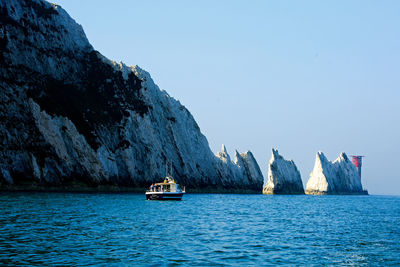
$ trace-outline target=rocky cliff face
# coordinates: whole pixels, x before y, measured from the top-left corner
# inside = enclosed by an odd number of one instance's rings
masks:
[[[165,176],[165,161],[172,162],[175,177],[181,184],[199,188],[209,186],[258,190],[262,185],[262,176],[256,170],[258,166],[250,152],[241,157],[242,167],[234,166],[213,155],[206,140],[189,111],[179,102],[157,87],[148,73],[137,66],[130,67],[109,60],[92,48],[80,26],[59,6],[40,0],[0,0],[0,121],[0,184],[34,184],[55,186],[82,183],[92,186],[111,185],[142,187]],[[241,175],[229,176],[238,169],[242,170]]]
[[[359,176],[355,166],[348,158],[346,154],[342,152],[338,158],[333,162],[329,161],[322,152],[317,152],[316,158],[314,167],[306,186],[306,194],[315,194],[319,195],[324,194],[367,194],[367,192],[363,190],[360,177]]]
[[[235,151],[235,157],[234,161],[232,161],[226,149],[225,145],[222,145],[222,151],[216,155],[219,160],[217,168],[220,176],[223,177],[222,181],[223,185],[228,184],[235,184],[239,186],[241,184],[245,186],[245,188],[249,187],[252,185],[258,185],[254,189],[258,188],[262,188],[262,184],[263,176],[261,171],[252,153],[249,151],[240,154],[238,151]]]
[[[304,190],[302,182],[300,173],[297,168],[295,164],[292,160],[286,160],[280,155],[276,149],[272,149],[272,154],[271,158],[269,162],[268,173],[268,178],[263,189],[263,194],[304,194]]]

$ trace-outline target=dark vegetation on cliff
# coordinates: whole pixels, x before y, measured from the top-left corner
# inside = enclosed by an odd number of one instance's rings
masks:
[[[93,49],[83,49],[79,47],[62,47],[62,40],[69,37],[66,28],[58,28],[50,21],[60,13],[53,7],[49,7],[40,1],[19,1],[24,11],[20,20],[16,19],[15,8],[11,3],[2,2],[0,8],[0,118],[4,126],[1,130],[2,151],[7,151],[10,156],[7,163],[12,167],[10,171],[15,183],[35,180],[29,173],[30,163],[23,160],[16,167],[11,158],[22,151],[33,154],[40,166],[45,166],[50,158],[57,158],[55,151],[43,138],[37,129],[31,115],[27,100],[30,98],[40,105],[41,109],[51,115],[67,117],[71,120],[93,149],[97,149],[102,141],[95,132],[100,128],[114,129],[113,133],[118,134],[120,130],[118,124],[124,116],[129,116],[128,109],[142,115],[146,113],[150,107],[140,98],[141,80],[131,72],[126,80],[122,77],[122,73],[103,61],[101,55]],[[61,183],[76,180],[88,182],[92,179],[85,179],[91,174],[78,172],[68,174],[75,178],[60,179]],[[49,58],[54,61],[56,67],[63,66],[52,70],[37,67],[48,65]],[[130,143],[127,139],[115,145],[114,150]],[[60,173],[54,173],[53,177],[60,177]],[[0,172],[0,177],[6,174]]]

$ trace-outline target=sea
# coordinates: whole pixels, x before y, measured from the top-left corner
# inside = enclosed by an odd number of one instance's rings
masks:
[[[400,196],[309,196],[226,194],[186,194],[181,201],[147,201],[144,194],[27,193],[0,193],[0,265],[61,266],[69,265],[78,266],[96,265],[103,266],[267,266],[275,265],[306,266],[336,265],[355,266],[400,266]]]

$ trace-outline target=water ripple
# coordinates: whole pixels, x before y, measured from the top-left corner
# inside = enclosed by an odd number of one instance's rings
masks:
[[[274,196],[252,195],[186,195],[182,202],[168,202],[146,201],[143,195],[35,193],[28,194],[2,193],[0,197],[0,265],[116,265],[176,266],[185,265],[199,266],[271,265],[280,264],[295,265],[400,265],[400,198],[379,196]]]

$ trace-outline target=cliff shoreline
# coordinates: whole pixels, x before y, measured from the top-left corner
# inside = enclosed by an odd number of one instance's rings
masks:
[[[73,193],[92,194],[136,194],[143,194],[148,188],[136,187],[110,186],[98,186],[94,187],[86,186],[50,186],[18,185],[19,186],[11,185],[13,186],[8,185],[0,187],[0,193],[57,193],[68,193],[75,194]],[[244,189],[228,189],[219,187],[221,188],[190,188],[186,189],[186,194],[261,194],[258,190]]]

